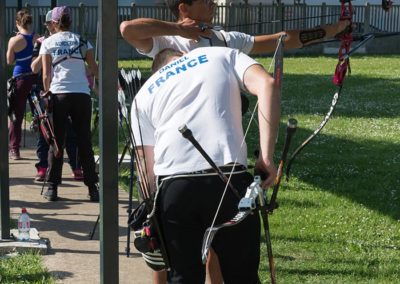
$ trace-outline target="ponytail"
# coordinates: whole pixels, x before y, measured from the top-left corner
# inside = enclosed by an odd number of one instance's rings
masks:
[[[61,18],[58,23],[59,29],[65,31],[65,30],[69,30],[72,22],[69,14],[63,14],[61,17]]]
[[[32,16],[28,10],[27,9],[23,9],[19,11],[18,11],[16,15],[16,20],[17,24],[25,29],[29,29],[28,28],[32,23]]]

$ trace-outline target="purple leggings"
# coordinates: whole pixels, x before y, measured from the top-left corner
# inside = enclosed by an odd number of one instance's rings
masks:
[[[36,76],[32,75],[33,76],[27,76],[20,79],[17,79],[16,84],[16,95],[13,101],[12,106],[15,113],[16,120],[12,122],[9,122],[9,149],[11,150],[18,151],[20,147],[22,127],[22,123],[25,110],[26,101],[29,94],[31,90],[32,86],[36,79]]]

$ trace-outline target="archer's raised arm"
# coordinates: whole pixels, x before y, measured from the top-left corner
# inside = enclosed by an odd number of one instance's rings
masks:
[[[123,21],[120,26],[120,31],[122,36],[129,44],[146,53],[150,51],[153,46],[153,42],[152,38],[157,36],[176,35],[191,39],[197,40],[202,35],[206,35],[210,33],[210,31],[202,31],[198,22],[189,18],[184,19],[178,22],[171,22],[163,21],[151,18],[139,18],[133,20]]]
[[[349,26],[350,22],[347,20],[343,20],[331,25],[326,25],[318,27],[312,29],[300,30],[292,30],[284,31],[279,33],[268,35],[263,35],[255,36],[254,44],[250,54],[259,54],[272,52],[275,50],[277,41],[282,34],[286,34],[287,36],[285,40],[285,49],[301,48],[307,45],[324,40],[334,38],[338,34],[345,30]]]

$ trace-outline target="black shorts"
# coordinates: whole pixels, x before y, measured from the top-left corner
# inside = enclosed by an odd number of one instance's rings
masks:
[[[189,176],[166,179],[162,184],[160,191],[159,215],[167,248],[171,269],[168,275],[168,283],[174,283],[205,284],[205,267],[202,263],[201,250],[204,233],[211,225],[225,186],[218,176],[212,176],[196,177]],[[212,247],[218,256],[224,280],[226,284],[237,283],[258,283],[258,270],[260,254],[260,225],[259,214],[252,214],[239,224],[231,227],[225,227],[218,231],[212,243]],[[228,187],[215,226],[228,221],[237,214],[239,200]],[[254,179],[248,172],[232,175],[231,182],[243,197],[247,188]]]

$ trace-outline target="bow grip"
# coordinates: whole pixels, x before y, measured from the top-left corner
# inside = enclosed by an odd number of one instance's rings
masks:
[[[266,180],[268,178],[268,174],[267,174],[256,169],[254,169],[254,177],[258,176],[262,179],[260,180]]]

